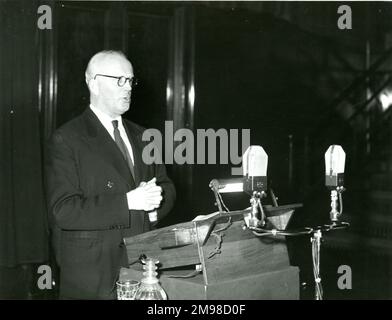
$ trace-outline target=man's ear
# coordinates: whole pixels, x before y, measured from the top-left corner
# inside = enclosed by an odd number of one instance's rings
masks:
[[[99,93],[99,89],[97,81],[94,79],[87,80],[87,77],[86,80],[88,87],[90,91],[91,92],[96,95],[100,94]]]

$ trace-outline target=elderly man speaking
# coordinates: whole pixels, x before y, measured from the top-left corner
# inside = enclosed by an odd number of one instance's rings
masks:
[[[90,104],[82,114],[64,125],[55,131],[49,143],[46,162],[46,182],[50,224],[52,230],[56,259],[60,268],[60,299],[115,299],[115,284],[121,267],[127,266],[127,254],[122,239],[150,230],[151,225],[163,217],[172,209],[175,199],[175,189],[162,164],[145,164],[142,159],[142,152],[144,145],[142,138],[143,128],[121,117],[130,107],[132,90],[136,84],[132,65],[123,53],[115,51],[102,51],[93,56],[88,64],[85,75],[90,94]]]

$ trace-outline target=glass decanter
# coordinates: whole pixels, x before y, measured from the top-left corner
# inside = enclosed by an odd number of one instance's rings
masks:
[[[158,273],[155,271],[158,269],[157,264],[160,262],[157,260],[152,258],[148,258],[141,261],[144,263],[143,268],[146,272],[143,272],[143,277],[141,281],[141,284],[136,294],[135,299],[138,300],[167,300],[167,295],[161,286],[157,277]]]

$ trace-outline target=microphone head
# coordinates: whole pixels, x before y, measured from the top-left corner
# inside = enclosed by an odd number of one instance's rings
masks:
[[[331,145],[327,150],[325,153],[325,171],[326,175],[336,175],[342,173],[344,173],[346,155],[343,149],[340,145]]]
[[[328,149],[325,154],[325,185],[330,188],[342,187],[344,183],[344,175],[345,163],[346,155],[343,149],[340,145],[331,145]]]
[[[243,167],[243,176],[267,176],[268,156],[262,147],[254,145],[248,147],[244,154],[242,159]]]
[[[244,186],[244,191],[252,195],[254,191],[258,192],[267,191],[267,176],[268,156],[264,150],[261,146],[249,146],[245,152],[243,156],[243,164]]]

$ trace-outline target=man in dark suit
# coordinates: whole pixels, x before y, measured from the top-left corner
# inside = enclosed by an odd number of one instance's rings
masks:
[[[132,88],[136,85],[132,65],[121,52],[111,51],[102,51],[92,57],[86,70],[86,80],[90,93],[90,106],[79,116],[56,130],[49,142],[46,165],[46,180],[47,194],[56,258],[60,268],[60,298],[87,299],[114,299],[116,295],[116,283],[120,268],[127,265],[127,256],[123,238],[139,234],[148,230],[172,209],[175,199],[175,187],[166,174],[165,166],[161,164],[146,165],[142,158],[142,151],[145,144],[142,140],[143,128],[121,117],[129,108]]]

